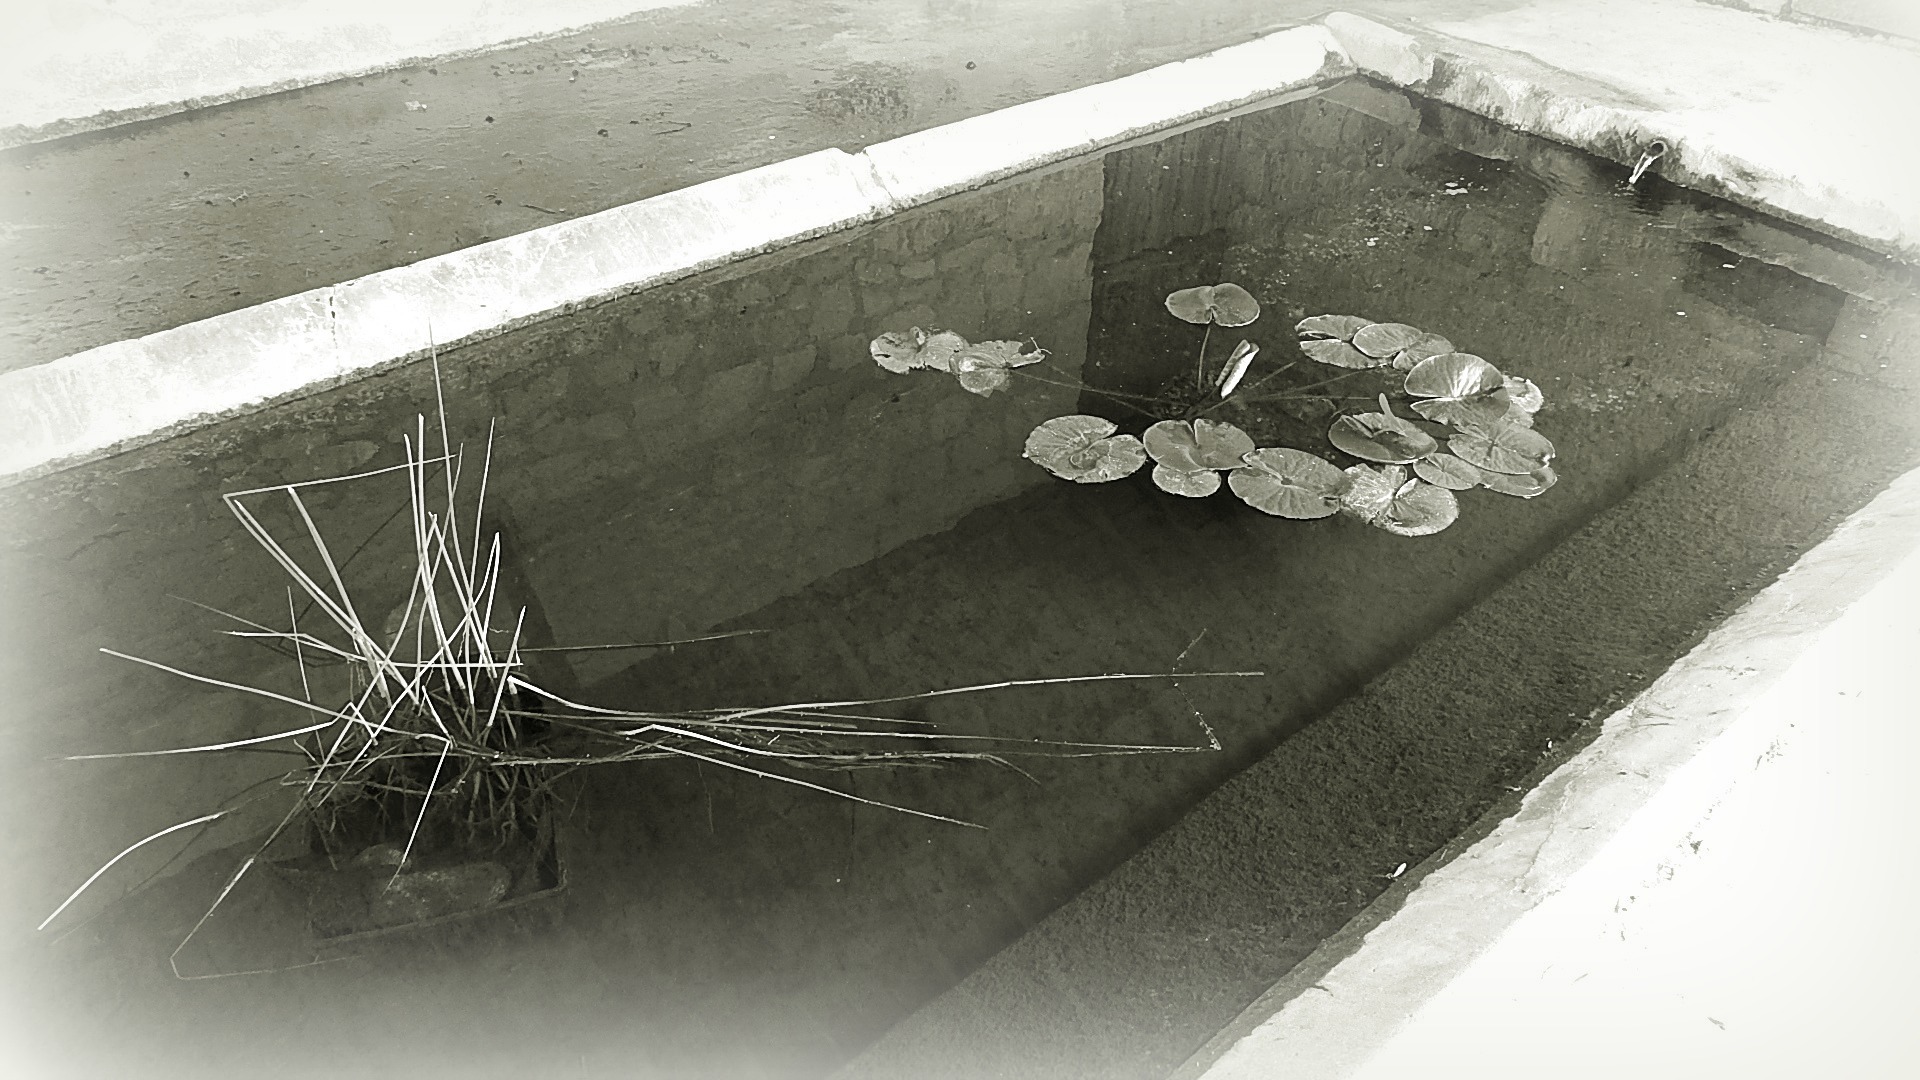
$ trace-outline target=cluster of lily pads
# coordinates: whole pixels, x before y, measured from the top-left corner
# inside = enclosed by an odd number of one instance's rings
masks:
[[[886,332],[873,340],[869,348],[877,363],[887,370],[899,374],[924,369],[953,374],[964,389],[984,397],[1010,386],[1009,370],[1041,362],[1050,354],[1043,349],[1023,353],[1025,342],[1002,340],[969,343],[963,336],[948,330],[927,331],[915,325],[905,332]]]
[[[1242,384],[1260,347],[1242,339],[1209,380],[1206,350],[1213,326],[1244,327],[1259,318],[1260,305],[1244,288],[1227,283],[1175,291],[1164,302],[1173,316],[1205,328],[1193,385],[1199,392],[1218,391],[1215,406],[1185,406],[1183,416],[1158,418],[1138,438],[1103,417],[1078,413],[1046,420],[1028,435],[1023,455],[1060,478],[1080,483],[1103,483],[1129,476],[1152,460],[1152,482],[1168,493],[1195,498],[1212,496],[1224,484],[1249,505],[1267,514],[1292,519],[1316,519],[1343,513],[1396,535],[1417,536],[1441,532],[1459,517],[1455,492],[1477,487],[1531,499],[1555,484],[1553,444],[1533,429],[1534,415],[1545,403],[1537,384],[1502,372],[1480,356],[1458,351],[1448,339],[1409,325],[1346,315],[1313,315],[1295,326],[1306,358],[1353,374],[1405,372],[1399,387],[1424,425],[1394,412],[1386,392],[1377,394],[1379,412],[1348,412],[1334,418],[1326,437],[1334,448],[1363,462],[1343,469],[1317,454],[1291,447],[1263,447],[1236,425],[1199,416],[1226,401]],[[954,374],[969,391],[985,396],[1010,384],[1010,371],[1045,359],[1045,350],[1023,353],[1019,342],[995,341],[970,346],[959,334],[914,328],[905,333],[885,333],[871,343],[873,357],[884,368],[899,373],[926,368]],[[1251,399],[1262,401],[1304,396],[1297,393]],[[1346,378],[1342,375],[1313,384],[1310,389]]]

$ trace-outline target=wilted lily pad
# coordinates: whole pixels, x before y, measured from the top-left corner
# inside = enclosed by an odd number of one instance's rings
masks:
[[[1130,475],[1146,462],[1146,453],[1139,440],[1130,435],[1115,435],[1116,425],[1100,417],[1076,414],[1054,418],[1042,423],[1031,432],[1026,441],[1023,455],[1059,477],[1081,483],[1107,482]]]
[[[1349,342],[1359,330],[1373,324],[1372,320],[1350,315],[1321,315],[1309,317],[1296,324],[1295,331],[1304,339],[1323,338]]]
[[[1453,352],[1424,359],[1409,371],[1405,381],[1405,390],[1411,396],[1424,399],[1413,403],[1414,410],[1428,419],[1460,426],[1483,425],[1497,421],[1508,412],[1508,402],[1500,395],[1506,380],[1499,370],[1480,357],[1465,353]]]
[[[1328,431],[1329,440],[1340,450],[1366,460],[1394,464],[1408,463],[1433,453],[1440,447],[1437,441],[1410,422],[1393,415],[1384,395],[1380,395],[1381,412],[1350,414],[1336,419]]]
[[[1175,291],[1167,296],[1165,303],[1168,310],[1182,320],[1197,324],[1214,323],[1221,326],[1234,327],[1250,324],[1258,318],[1261,309],[1254,297],[1240,286],[1228,282],[1212,286],[1203,286]]]
[[[1557,474],[1549,464],[1523,476],[1488,472],[1483,474],[1482,486],[1500,493],[1526,498],[1533,498],[1545,492],[1557,482]]]
[[[1355,332],[1350,340],[1355,347],[1369,356],[1390,363],[1395,355],[1421,339],[1425,335],[1418,328],[1402,323],[1371,323]]]
[[[1370,357],[1345,341],[1327,338],[1301,341],[1300,348],[1312,359],[1318,362],[1345,368],[1360,369],[1384,366],[1388,361]]]
[[[1346,485],[1340,496],[1340,510],[1369,523],[1385,512],[1398,488],[1406,482],[1407,470],[1398,466],[1390,466],[1383,469],[1365,465],[1355,465],[1344,470]]]
[[[1452,454],[1444,453],[1432,453],[1413,462],[1413,470],[1420,478],[1438,486],[1452,490],[1465,490],[1480,486],[1486,476],[1499,474],[1489,474]]]
[[[1463,431],[1450,439],[1448,449],[1454,454],[1472,464],[1491,472],[1522,476],[1533,472],[1550,463],[1554,452],[1551,442],[1533,429],[1510,423],[1498,423],[1482,429]]]
[[[1010,385],[1009,369],[1040,362],[1048,356],[1047,350],[1039,349],[1031,353],[1021,353],[1022,342],[1006,340],[975,343],[959,350],[952,363],[953,372],[964,389],[981,396],[987,396]]]
[[[967,340],[952,331],[927,332],[916,326],[905,332],[884,332],[870,342],[870,351],[877,363],[888,371],[903,374],[916,369],[929,368],[950,373],[954,371],[954,362],[960,351],[968,347]]]
[[[1405,467],[1393,466],[1378,469],[1368,466],[1354,466],[1346,471],[1350,484],[1341,501],[1341,509],[1369,524],[1397,535],[1419,536],[1437,533],[1452,524],[1458,518],[1458,503],[1451,490],[1408,476]]]
[[[1342,492],[1348,480],[1338,468],[1311,454],[1291,448],[1262,448],[1245,455],[1245,466],[1233,470],[1228,477],[1229,487],[1245,502],[1264,513],[1287,518],[1305,520],[1331,516],[1340,509]]]

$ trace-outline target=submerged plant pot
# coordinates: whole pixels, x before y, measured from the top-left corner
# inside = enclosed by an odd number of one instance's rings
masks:
[[[543,815],[503,844],[450,843],[417,848],[397,874],[403,843],[384,842],[372,845],[340,865],[319,852],[273,864],[276,874],[304,896],[311,931],[318,943],[338,944],[454,922],[551,898],[564,890],[567,880],[565,861],[550,815]]]

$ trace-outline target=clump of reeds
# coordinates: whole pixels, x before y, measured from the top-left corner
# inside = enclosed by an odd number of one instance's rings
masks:
[[[492,432],[476,469],[449,440],[442,411],[437,452],[429,450],[425,416],[405,439],[406,462],[386,468],[223,495],[234,518],[291,579],[285,629],[227,614],[243,627],[226,633],[260,642],[287,655],[299,671],[301,697],[201,675],[111,650],[103,651],[192,680],[269,699],[306,715],[308,723],[250,738],[164,750],[78,755],[105,758],[292,749],[299,761],[271,787],[294,795],[286,812],[239,866],[172,956],[176,976],[178,954],[282,835],[304,827],[317,851],[338,866],[378,836],[399,850],[388,862],[397,876],[425,846],[453,844],[482,849],[526,836],[530,822],[551,807],[556,779],[574,768],[669,758],[690,759],[900,812],[965,825],[959,819],[855,795],[795,774],[810,769],[924,766],[967,760],[1005,764],[1015,756],[1075,756],[1206,751],[1220,748],[1203,719],[1200,745],[1138,745],[1003,738],[942,732],[923,722],[886,717],[871,711],[888,705],[1018,686],[1260,673],[1114,674],[1011,680],[890,697],[667,712],[634,712],[576,703],[535,683],[527,672],[526,611],[502,605],[502,538],[481,528],[492,456]],[[338,558],[308,506],[312,489],[405,473],[412,567],[406,598],[376,627],[346,576],[353,556]],[[209,824],[233,812],[229,807],[167,827],[129,846],[97,870],[40,925],[43,930],[121,859],[166,835]],[[286,499],[307,560],[265,525],[257,506],[267,499]],[[314,680],[326,668],[345,670],[346,692],[317,701]],[[644,642],[612,647],[652,647],[686,642]]]

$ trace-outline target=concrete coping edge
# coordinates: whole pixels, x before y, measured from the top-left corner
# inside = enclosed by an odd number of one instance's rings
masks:
[[[1697,118],[1646,107],[1615,88],[1544,64],[1527,54],[1455,38],[1421,27],[1397,28],[1346,12],[1333,12],[1323,19],[1362,74],[1486,117],[1512,129],[1568,144],[1631,168],[1643,150],[1656,140],[1668,144],[1657,171],[1667,179],[1906,262],[1920,261],[1920,218],[1909,208],[1844,191],[1843,178],[1827,177],[1824,183],[1784,163],[1751,160],[1729,147]]]
[[[1172,1080],[1228,1080],[1281,1074],[1330,1080],[1356,1072],[1430,999],[1462,973],[1524,917],[1589,867],[1632,873],[1638,854],[1688,834],[1787,732],[1788,718],[1760,706],[1768,693],[1845,613],[1920,548],[1920,469],[1905,473],[1713,631],[1632,701],[1605,719],[1596,740],[1555,769],[1479,840],[1448,859],[1446,850],[1429,859],[1300,965],[1178,1069]]]
[[[1311,23],[1197,57],[876,144],[858,153],[827,149],[429,259],[0,374],[0,414],[11,418],[10,435],[0,447],[0,488],[314,393],[453,346],[483,339],[786,246],[870,222],[941,197],[1272,97],[1353,75],[1355,68],[1327,27]]]

